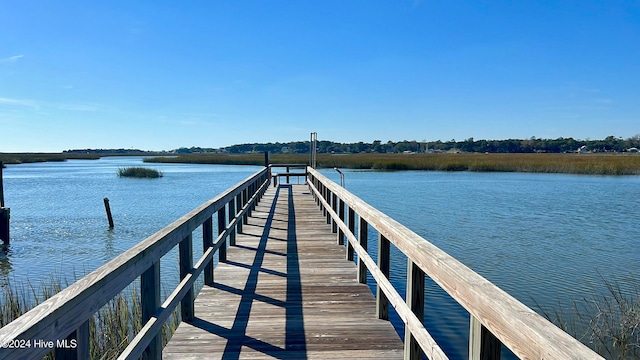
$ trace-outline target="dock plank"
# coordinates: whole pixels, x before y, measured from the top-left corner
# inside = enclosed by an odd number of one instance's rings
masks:
[[[237,245],[229,248],[226,261],[215,268],[215,286],[204,286],[195,303],[195,320],[189,324],[182,322],[163,352],[163,359],[342,359],[347,358],[370,359],[399,359],[403,357],[403,344],[390,322],[376,319],[375,300],[369,288],[356,280],[357,269],[354,263],[345,260],[345,248],[336,244],[336,237],[322,215],[305,185],[283,185],[268,190],[243,228],[244,233],[237,236]]]

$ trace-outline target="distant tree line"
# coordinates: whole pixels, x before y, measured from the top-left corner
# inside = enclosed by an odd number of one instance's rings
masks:
[[[418,153],[433,152],[454,152],[525,153],[560,153],[575,152],[584,145],[589,152],[624,152],[631,148],[640,148],[640,135],[636,135],[630,138],[624,139],[620,137],[609,136],[602,140],[578,140],[571,138],[541,139],[533,137],[525,140],[519,139],[495,140],[475,140],[471,138],[460,141],[453,139],[449,141],[402,141],[398,142],[388,141],[384,143],[377,139],[371,143],[360,142],[354,143],[340,143],[329,141],[317,141],[317,153],[393,153],[414,152]],[[268,151],[273,154],[286,153],[300,154],[309,152],[309,141],[299,141],[301,142],[239,144],[220,149],[184,148],[175,151],[180,153],[195,152],[225,152],[235,154]]]
[[[640,134],[626,139],[621,137],[609,136],[602,140],[578,140],[571,138],[544,139],[533,137],[528,139],[484,140],[475,140],[471,138],[460,141],[454,139],[447,141],[399,141],[399,142],[375,140],[371,143],[360,142],[354,143],[340,143],[323,140],[317,142],[317,153],[394,153],[413,152],[417,153],[436,152],[519,153],[560,153],[575,152],[584,145],[589,152],[625,152],[632,148],[640,148]],[[177,154],[204,153],[227,153],[236,154],[269,152],[273,154],[280,154],[284,153],[297,154],[309,153],[310,145],[309,141],[299,141],[282,143],[254,143],[234,145],[222,148],[182,147],[167,152]],[[131,154],[168,153],[164,152],[149,152],[137,149],[78,149],[64,151],[64,153],[79,154]]]

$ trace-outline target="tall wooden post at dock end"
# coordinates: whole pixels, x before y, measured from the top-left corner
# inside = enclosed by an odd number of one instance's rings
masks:
[[[4,199],[3,176],[3,168],[4,166],[2,161],[0,161],[0,240],[7,246],[10,242],[10,209],[5,207]]]

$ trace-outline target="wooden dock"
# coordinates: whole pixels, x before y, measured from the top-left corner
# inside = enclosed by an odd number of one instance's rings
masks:
[[[357,266],[345,258],[345,247],[337,244],[336,238],[306,185],[284,185],[267,190],[236,240],[236,245],[227,250],[227,262],[218,264],[215,270],[215,285],[203,287],[195,302],[195,319],[189,323],[182,322],[163,352],[163,359],[250,359],[265,358],[288,359],[342,359],[346,358],[369,359],[403,359],[403,344],[390,322],[377,318],[375,298],[368,286],[357,282]]]

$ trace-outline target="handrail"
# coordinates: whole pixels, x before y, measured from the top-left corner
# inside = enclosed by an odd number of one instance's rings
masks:
[[[161,327],[179,303],[182,311],[182,320],[187,322],[193,319],[194,283],[200,273],[205,272],[205,284],[213,284],[213,254],[219,250],[220,261],[226,261],[226,238],[230,238],[231,245],[234,244],[236,231],[241,233],[243,224],[270,183],[269,168],[264,168],[170,224],[133,247],[0,329],[0,344],[9,344],[16,340],[36,340],[46,342],[72,338],[76,340],[76,347],[71,357],[89,358],[89,319],[107,303],[139,277],[140,277],[143,328],[119,358],[126,359],[136,359],[143,354],[150,359],[160,359],[162,350]],[[160,258],[179,244],[181,282],[165,302],[160,305]],[[0,359],[40,358],[50,351],[49,347],[39,347],[32,344],[29,348],[0,346]],[[194,267],[192,256],[192,233],[201,225],[203,229],[203,254]],[[213,235],[212,216],[218,214],[218,236],[214,242]],[[228,208],[229,223],[226,217]]]
[[[274,178],[274,186],[278,186],[278,180],[281,176],[286,178],[286,183],[290,183],[290,177],[295,177],[299,180],[300,176],[306,179],[307,175],[306,169],[308,164],[290,164],[284,163],[282,164],[269,164],[270,172],[274,168],[286,168],[286,172],[282,173],[272,173],[272,177]],[[297,169],[304,169],[304,172],[292,172],[290,168]]]
[[[358,256],[358,280],[365,284],[367,268],[378,284],[377,300],[379,318],[386,318],[385,307],[392,304],[406,325],[405,338],[405,358],[422,358],[422,352],[433,358],[447,358],[431,340],[421,321],[424,313],[424,274],[429,277],[470,313],[470,328],[469,359],[480,359],[482,354],[500,358],[500,344],[504,345],[520,358],[531,359],[603,359],[602,357],[502,290],[417,234],[336,184],[314,169],[308,167],[308,183],[317,203],[332,224],[340,244],[344,236],[348,239],[347,256],[352,261],[354,249]],[[389,243],[393,243],[408,258],[407,293],[407,304],[400,304],[399,295],[389,282]],[[366,250],[368,224],[378,231],[379,243],[378,266],[373,262]],[[356,214],[360,221],[358,239],[355,233]],[[348,225],[344,221],[345,206],[349,214]]]

